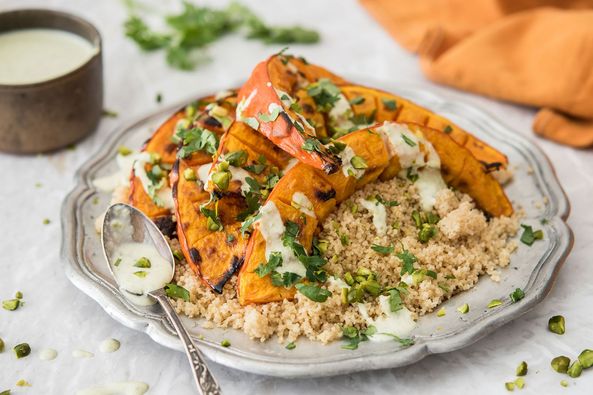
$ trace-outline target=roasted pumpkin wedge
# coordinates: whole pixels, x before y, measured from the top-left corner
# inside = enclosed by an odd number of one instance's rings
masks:
[[[250,237],[246,253],[247,259],[240,271],[238,286],[238,292],[239,302],[243,305],[253,303],[265,303],[293,298],[295,292],[294,288],[273,285],[271,275],[261,277],[255,272],[258,266],[267,262],[269,257],[267,253],[267,243],[263,233],[284,232],[285,224],[289,221],[298,226],[298,240],[306,248],[310,248],[317,225],[317,218],[306,215],[300,210],[284,203],[271,196],[262,209],[263,214],[261,220],[266,222],[266,227],[273,227],[274,229],[263,229],[262,226],[257,226]],[[282,265],[286,266],[291,264],[285,261]]]
[[[350,132],[376,123],[391,122],[411,122],[430,127],[449,135],[453,140],[469,150],[476,159],[489,169],[495,169],[507,166],[508,160],[505,155],[467,132],[445,118],[438,115],[399,96],[376,89],[355,85],[343,84],[327,90],[333,89],[335,96],[333,105],[320,108],[310,94],[311,87],[302,88],[295,95],[302,113],[307,119],[311,119],[315,125],[318,135],[327,136],[335,138]]]
[[[236,90],[231,90],[222,95],[210,96],[199,99],[178,111],[163,123],[145,143],[141,151],[150,154],[150,159],[145,161],[144,167],[147,177],[137,174],[134,167],[130,176],[129,203],[142,211],[155,222],[164,233],[171,237],[174,224],[170,216],[172,209],[172,202],[169,196],[168,184],[167,179],[169,170],[175,161],[178,145],[174,138],[176,132],[182,129],[188,129],[192,124],[206,126],[219,135],[224,132],[223,123],[229,124],[233,120],[236,103]],[[154,184],[160,182],[160,180],[166,180],[158,189]],[[152,189],[152,196],[148,193],[147,189]],[[161,200],[157,197],[160,188]]]
[[[194,271],[208,286],[220,293],[224,285],[243,262],[247,240],[241,231],[242,221],[259,207],[261,199],[265,199],[269,190],[279,177],[280,171],[292,158],[259,133],[243,123],[234,122],[221,139],[213,164],[210,157],[204,157],[202,153],[194,153],[187,158],[179,161],[174,168],[172,179],[178,224],[178,236],[184,255]]]
[[[237,119],[246,123],[263,134],[275,144],[299,160],[312,166],[321,169],[329,174],[336,172],[340,165],[339,158],[320,143],[315,129],[294,105],[297,101],[292,97],[299,87],[322,81],[344,82],[344,80],[317,66],[306,64],[296,58],[283,55],[274,55],[256,66],[248,80],[239,92],[239,103],[237,107]]]
[[[478,206],[492,216],[511,215],[513,211],[512,207],[502,188],[474,157],[468,149],[462,146],[445,133],[422,125],[411,123],[386,123],[382,125],[352,132],[338,139],[332,146],[333,151],[340,151],[343,165],[339,172],[330,175],[302,163],[289,170],[272,191],[266,203],[293,207],[294,211],[279,210],[282,224],[266,223],[271,217],[262,216],[256,226],[248,245],[244,265],[239,274],[238,296],[241,304],[265,303],[294,297],[294,290],[274,285],[270,275],[262,276],[255,270],[270,257],[268,243],[277,246],[279,240],[265,239],[266,227],[279,228],[288,221],[294,222],[295,212],[300,210],[307,220],[315,218],[315,223],[324,221],[336,204],[346,199],[356,190],[380,178],[387,179],[399,175],[405,177],[411,174],[406,170],[412,170],[416,176],[417,182],[425,182],[423,176],[434,170],[443,177],[434,181],[436,188],[427,188],[434,193],[440,188],[446,188],[444,180],[450,185],[472,196]],[[307,236],[303,242],[303,248],[310,251],[311,245]],[[303,194],[306,198],[295,199],[296,194]]]

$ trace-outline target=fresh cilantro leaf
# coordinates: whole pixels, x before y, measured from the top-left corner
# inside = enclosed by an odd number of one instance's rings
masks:
[[[331,297],[331,292],[324,288],[319,287],[318,285],[312,284],[306,284],[300,283],[295,286],[299,292],[308,298],[316,302],[325,302],[330,295]]]
[[[298,274],[290,272],[286,272],[282,274],[277,272],[272,272],[271,275],[272,284],[277,287],[281,287],[290,288],[302,278]]]
[[[394,111],[396,108],[396,102],[395,100],[383,99],[382,101],[385,109],[389,111]]]
[[[521,226],[524,230],[522,235],[521,236],[520,241],[529,246],[533,245],[533,243],[537,240],[542,240],[544,235],[542,230],[540,230],[534,231],[532,227],[528,225],[522,224],[521,225]]]
[[[329,112],[334,106],[339,99],[341,93],[340,89],[327,78],[321,78],[316,82],[306,87],[308,95],[312,97],[317,106],[317,109],[322,112]]]
[[[402,309],[403,307],[403,303],[402,301],[400,292],[396,289],[390,289],[389,292],[389,301],[390,311],[392,312],[396,312]]]
[[[413,264],[417,261],[417,257],[414,255],[409,251],[405,249],[403,249],[403,250],[395,255],[402,261],[403,265],[400,274],[401,275],[407,274],[405,273],[411,274],[414,272],[414,268]]]
[[[365,98],[361,96],[357,96],[350,100],[350,104],[354,105],[358,105],[363,103],[365,102]]]
[[[371,249],[376,252],[383,255],[387,255],[393,253],[394,251],[394,247],[393,245],[387,246],[383,246],[376,244],[372,244]]]
[[[165,285],[164,289],[167,296],[171,298],[178,299],[182,299],[185,301],[190,301],[190,294],[188,290],[178,285],[173,283],[170,283]]]
[[[510,294],[510,298],[513,303],[515,303],[519,301],[525,297],[525,294],[523,290],[519,288],[517,288]]]
[[[272,252],[267,262],[265,263],[260,263],[254,271],[260,278],[264,277],[274,271],[278,267],[282,265],[283,258],[280,252]]]

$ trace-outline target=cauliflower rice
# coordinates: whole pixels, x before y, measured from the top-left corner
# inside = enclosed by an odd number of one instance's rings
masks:
[[[330,242],[326,255],[328,262],[325,268],[327,272],[340,278],[348,271],[355,272],[360,266],[377,273],[379,283],[384,286],[394,286],[403,281],[409,283],[408,294],[402,297],[404,305],[411,311],[414,318],[432,312],[441,303],[455,294],[472,288],[477,282],[480,275],[487,274],[495,281],[499,281],[499,269],[509,265],[511,255],[517,247],[516,241],[510,239],[518,230],[518,216],[487,219],[482,212],[474,207],[473,200],[467,195],[447,189],[440,191],[437,195],[435,209],[440,218],[437,235],[424,244],[418,241],[418,231],[411,216],[412,210],[420,210],[419,197],[412,182],[396,178],[388,181],[370,184],[355,193],[335,210],[321,226],[319,238]],[[292,301],[287,300],[260,305],[240,306],[236,292],[237,279],[235,275],[225,286],[222,294],[216,294],[202,284],[184,261],[176,269],[175,282],[190,291],[190,301],[172,300],[178,312],[194,318],[204,318],[204,328],[221,327],[243,330],[249,337],[264,342],[275,334],[280,342],[293,341],[300,336],[325,343],[341,338],[343,326],[366,327],[366,322],[355,305],[342,305],[341,290],[337,281],[327,281],[326,286],[333,294],[323,303],[314,302],[298,292]],[[360,205],[360,200],[379,193],[384,200],[400,202],[398,206],[386,207],[388,228],[384,234],[378,235],[370,213]],[[403,247],[419,258],[414,267],[437,272],[437,279],[427,276],[417,283],[410,282],[406,275],[400,276],[402,262],[396,255]],[[371,249],[372,244],[395,247],[395,252],[384,256]],[[379,315],[378,299],[365,303],[371,316]],[[178,240],[171,240],[172,248],[179,250]]]

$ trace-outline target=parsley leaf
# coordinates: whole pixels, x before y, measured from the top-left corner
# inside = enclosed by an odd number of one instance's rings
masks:
[[[272,284],[277,287],[281,287],[282,286],[288,288],[292,287],[296,283],[302,278],[298,274],[290,272],[286,272],[282,274],[274,271],[271,275]]]
[[[371,249],[376,252],[383,255],[387,255],[394,252],[394,247],[393,245],[387,246],[383,246],[376,244],[372,244]]]
[[[537,240],[542,240],[544,235],[542,230],[538,230],[534,231],[532,227],[528,225],[521,224],[521,226],[524,230],[522,235],[520,239],[523,243],[529,246],[530,246]]]
[[[515,303],[519,301],[525,297],[525,294],[523,290],[519,288],[517,288],[509,295],[512,302]]]
[[[219,141],[218,137],[211,131],[199,127],[195,127],[190,129],[181,129],[177,132],[175,137],[181,141],[183,145],[178,151],[177,156],[182,159],[186,158],[193,153],[199,151],[203,151],[213,155],[217,152]]]
[[[402,261],[403,265],[401,270],[400,275],[404,275],[406,273],[411,274],[414,272],[414,268],[413,264],[417,261],[417,257],[414,255],[409,251],[405,249],[403,249],[403,250],[395,255]]]
[[[339,100],[341,93],[340,89],[327,78],[322,78],[307,87],[307,94],[312,97],[317,106],[317,109],[322,112],[329,112],[334,107],[335,103]]]
[[[329,290],[322,288],[317,285],[313,284],[306,284],[300,283],[295,286],[299,292],[308,298],[316,302],[325,302],[331,294]]]
[[[389,111],[394,111],[396,108],[396,102],[395,100],[383,99],[382,101],[385,109]]]
[[[390,311],[392,312],[396,312],[402,309],[403,307],[403,303],[402,301],[400,292],[396,289],[390,289],[389,292],[389,301]]]
[[[164,289],[167,296],[171,298],[178,299],[182,299],[185,301],[190,301],[190,295],[188,290],[178,285],[173,283],[170,283],[165,285]]]
[[[272,252],[267,262],[265,263],[260,263],[254,271],[260,278],[264,277],[269,274],[273,272],[278,267],[282,265],[283,258],[280,252]]]

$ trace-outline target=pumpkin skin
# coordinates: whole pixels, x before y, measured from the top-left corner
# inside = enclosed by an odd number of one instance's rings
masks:
[[[307,85],[316,81],[321,78],[327,78],[336,83],[346,82],[343,79],[318,66],[306,64],[295,58],[282,55],[274,55],[256,66],[247,82],[243,86],[239,92],[238,116],[240,120],[251,119],[258,123],[257,130],[289,154],[303,162],[322,170],[328,174],[336,172],[340,165],[339,158],[321,145],[317,151],[307,151],[303,149],[303,145],[307,139],[318,139],[315,129],[310,129],[297,112],[284,104],[278,95],[277,91],[282,91],[293,97],[300,85]],[[269,114],[271,107],[283,108],[278,117],[269,121],[262,121],[260,114]],[[294,124],[299,122],[301,130]]]
[[[287,172],[278,183],[270,195],[267,202],[273,202],[279,209],[283,221],[294,221],[300,215],[297,209],[289,210],[285,208],[291,204],[293,193],[298,191],[308,197],[312,204],[316,218],[307,217],[307,221],[315,224],[323,222],[338,203],[342,202],[363,186],[379,179],[386,180],[394,177],[399,171],[399,159],[395,153],[390,159],[388,143],[377,129],[379,125],[347,134],[337,140],[349,146],[356,154],[364,159],[368,166],[363,176],[359,180],[340,171],[330,175],[301,162]],[[423,137],[433,146],[441,160],[441,173],[446,183],[470,195],[479,207],[491,216],[512,215],[513,209],[501,186],[473,155],[468,149],[457,142],[449,135],[435,129],[409,122],[404,124],[419,137]],[[254,271],[260,263],[266,262],[265,252],[266,242],[256,226],[248,244],[244,264],[239,274],[238,291],[239,302],[243,305],[254,303],[266,303],[294,298],[294,289],[273,286],[269,276],[260,278]],[[301,228],[304,233],[301,244],[310,252],[313,237],[309,234],[308,223],[306,228]],[[398,164],[395,172],[394,162]],[[427,150],[420,148],[426,154]]]

